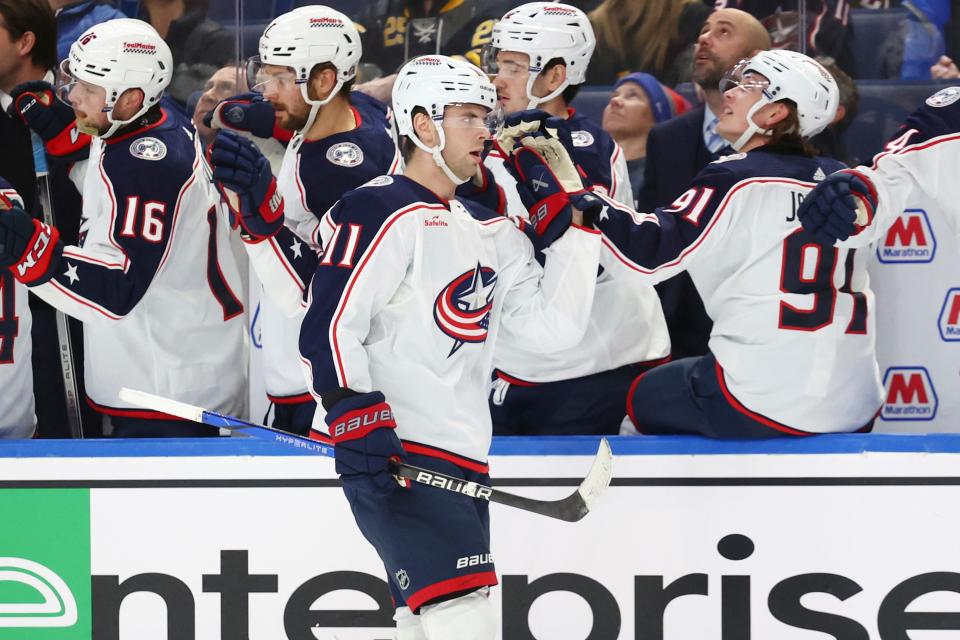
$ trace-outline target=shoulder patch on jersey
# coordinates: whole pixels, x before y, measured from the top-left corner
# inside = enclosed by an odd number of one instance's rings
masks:
[[[826,177],[826,175],[822,168],[818,167],[816,171],[813,176],[813,181],[818,182],[823,181]]]
[[[392,177],[388,175],[383,175],[372,179],[361,186],[362,187],[376,187],[389,185],[393,183],[394,181]]]
[[[159,139],[152,137],[144,137],[133,141],[130,147],[130,153],[135,157],[146,160],[157,161],[161,160],[167,155],[167,149],[165,144]]]
[[[364,158],[363,151],[356,144],[349,142],[342,142],[331,146],[326,153],[326,157],[331,163],[346,167],[355,167],[362,163]]]
[[[593,145],[595,141],[594,137],[590,132],[583,130],[571,131],[571,137],[574,147],[585,147]]]
[[[944,107],[954,103],[960,98],[960,87],[953,86],[945,88],[932,95],[926,100],[926,104],[932,107]]]
[[[712,164],[717,164],[732,161],[738,160],[742,159],[746,157],[746,153],[734,153],[736,154],[731,154],[720,157],[712,162]]]

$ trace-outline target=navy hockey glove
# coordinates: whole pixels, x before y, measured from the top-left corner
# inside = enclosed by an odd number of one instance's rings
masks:
[[[203,122],[206,126],[216,129],[228,129],[247,132],[261,138],[269,138],[273,136],[275,123],[275,111],[269,102],[265,100],[261,94],[253,93],[247,93],[227,98],[221,101],[204,117]]]
[[[335,449],[335,468],[344,486],[382,496],[390,495],[401,486],[400,481],[388,470],[390,460],[402,461],[407,457],[395,432],[396,426],[392,410],[381,392],[358,394],[343,389],[350,394],[328,408],[325,418]],[[410,486],[407,481],[402,486]]]
[[[856,235],[872,222],[877,202],[877,196],[870,181],[862,175],[850,170],[843,170],[830,175],[814,188],[804,199],[797,211],[801,224],[825,244],[832,245],[838,240],[845,240],[852,235]]]
[[[269,162],[252,142],[229,130],[220,130],[210,148],[210,160],[213,171],[213,179],[243,229],[242,237],[249,242],[258,242],[275,235],[283,225],[283,200],[279,192]]]
[[[0,212],[0,268],[9,268],[17,280],[28,285],[42,284],[51,278],[59,262],[62,251],[58,229],[46,225],[30,216],[22,209],[15,205],[13,208]]]
[[[481,163],[476,174],[473,179],[457,187],[456,196],[469,199],[480,204],[489,209],[503,215],[506,211],[506,198],[503,188],[497,184],[490,169]]]
[[[43,141],[48,154],[55,160],[74,161],[85,158],[89,154],[90,135],[78,131],[74,110],[55,97],[52,85],[41,80],[17,85],[11,92],[12,103],[10,107],[10,114],[17,114],[26,125],[38,134]]]

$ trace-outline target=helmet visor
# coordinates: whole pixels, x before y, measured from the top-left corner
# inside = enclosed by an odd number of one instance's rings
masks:
[[[445,108],[445,114],[434,119],[437,121],[441,121],[444,127],[463,129],[486,129],[489,134],[495,137],[502,131],[504,120],[504,111],[498,102],[494,108],[481,117],[475,114],[467,113],[449,114]],[[451,103],[446,106],[468,106],[462,103]]]
[[[719,89],[721,93],[725,93],[730,90],[739,88],[740,90],[750,92],[765,92],[770,83],[766,77],[755,71],[749,68],[750,59],[744,59],[725,73],[719,84]]]
[[[89,105],[104,103],[99,109],[107,113],[112,109],[105,104],[106,90],[96,85],[80,80],[71,74],[68,58],[61,62],[59,70],[56,75],[55,94],[57,98],[71,108],[85,108],[89,111]]]
[[[483,46],[481,54],[481,69],[489,76],[502,76],[505,78],[522,77],[526,77],[531,73],[539,70],[530,67],[529,64],[524,64],[518,61],[507,59],[504,55],[504,50],[489,44]]]
[[[275,65],[263,63],[258,55],[248,59],[245,66],[247,83],[252,91],[260,94],[270,91],[277,91],[288,88],[300,83],[295,72],[289,67]]]

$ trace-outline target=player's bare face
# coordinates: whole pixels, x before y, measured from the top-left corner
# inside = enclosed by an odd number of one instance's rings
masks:
[[[646,133],[653,127],[654,119],[648,96],[641,86],[634,82],[626,82],[615,89],[603,112],[602,123],[602,128],[612,135],[615,139],[619,136],[633,136]]]
[[[695,46],[692,78],[697,84],[709,90],[716,90],[725,72],[750,53],[746,27],[741,24],[743,18],[738,13],[719,10],[710,15],[703,26]]]
[[[748,71],[739,80],[733,87],[724,92],[724,104],[718,116],[717,132],[730,143],[736,141],[748,127],[748,114],[750,110],[763,96],[763,91],[770,82],[764,76]],[[759,123],[764,109],[760,109],[753,117],[754,121]]]
[[[106,92],[104,88],[82,81],[77,81],[71,87],[67,97],[76,115],[79,130],[94,136],[101,135],[109,129],[110,125],[107,114],[104,110],[106,106]]]
[[[300,130],[306,125],[310,109],[301,92],[300,87],[296,82],[296,75],[290,68],[276,65],[265,65],[257,77],[257,90],[261,91],[264,97],[274,108],[277,125],[286,130],[293,131]]]
[[[483,143],[492,136],[487,125],[488,110],[478,105],[467,104],[446,106],[442,123],[445,140],[444,149],[442,153],[445,162],[452,172],[462,179],[467,179],[474,176],[482,159]]]
[[[529,98],[527,92],[527,84],[530,76],[529,65],[529,56],[523,53],[510,51],[499,51],[497,55],[498,74],[493,77],[493,83],[497,91],[498,98],[505,113],[512,113],[526,109],[529,103]]]

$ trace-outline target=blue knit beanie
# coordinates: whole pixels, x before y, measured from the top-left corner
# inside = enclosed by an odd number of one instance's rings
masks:
[[[674,115],[671,101],[661,84],[655,77],[647,73],[639,72],[634,72],[620,78],[614,85],[614,90],[626,82],[633,82],[641,86],[648,96],[655,123],[659,123],[670,119]]]

